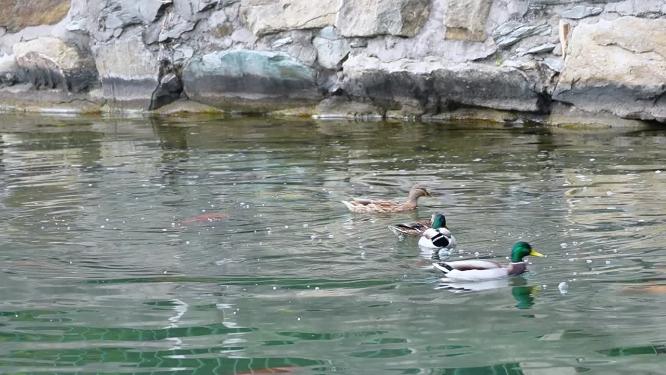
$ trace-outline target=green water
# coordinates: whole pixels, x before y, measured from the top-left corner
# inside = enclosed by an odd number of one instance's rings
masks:
[[[0,373],[77,374],[564,374],[665,374],[666,366],[666,130],[627,129],[575,130],[465,125],[287,122],[262,118],[224,121],[192,118],[182,120],[4,117],[0,121]],[[439,288],[438,274],[428,268],[430,255],[419,250],[415,238],[399,239],[386,229],[386,225],[425,217],[442,210],[459,244],[451,259],[484,257],[503,261],[515,240],[528,240],[549,257],[530,258],[529,273],[481,291],[458,293]],[[339,201],[354,196],[401,198],[415,182],[426,184],[436,197],[423,199],[416,213],[377,216],[350,214]],[[196,216],[204,213],[221,219],[209,222]],[[565,295],[557,287],[563,281],[569,285]]]

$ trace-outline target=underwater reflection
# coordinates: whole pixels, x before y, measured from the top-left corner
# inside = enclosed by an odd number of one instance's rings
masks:
[[[527,309],[531,308],[534,304],[536,294],[539,288],[535,286],[521,286],[517,287],[512,287],[512,295],[518,304],[514,305],[519,309]]]
[[[511,287],[511,294],[517,302],[515,306],[519,309],[529,309],[534,305],[536,296],[540,287],[527,285],[527,280],[523,277],[512,277],[514,278],[497,279],[478,282],[442,282],[435,289],[444,289],[454,293],[471,293]]]

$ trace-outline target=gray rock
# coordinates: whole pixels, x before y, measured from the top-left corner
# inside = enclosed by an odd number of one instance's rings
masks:
[[[559,13],[562,18],[575,19],[582,19],[588,17],[597,15],[603,12],[603,8],[588,6],[578,5],[563,11]]]
[[[179,99],[183,90],[182,80],[174,72],[170,72],[162,77],[158,86],[152,96],[151,101],[150,110],[154,110],[171,103]]]
[[[493,0],[449,0],[445,19],[446,33],[446,39],[453,40],[476,41],[484,41],[486,38],[485,27]]]
[[[342,0],[342,5],[339,10],[335,24],[341,35],[348,37],[367,37],[381,35],[391,35],[411,37],[416,35],[421,29],[427,20],[430,12],[430,0]]]
[[[336,32],[334,27],[328,27],[321,30],[319,35],[313,39],[313,44],[317,51],[318,61],[320,65],[327,69],[333,69],[337,70],[341,68],[341,63],[346,56],[350,53],[351,49],[349,42],[345,39],[340,37]]]
[[[544,43],[546,44],[539,45],[520,52],[521,55],[536,54],[549,53],[553,51],[557,45],[553,43]]]
[[[180,38],[184,33],[191,31],[196,27],[197,21],[189,21],[182,18],[178,14],[173,14],[166,17],[158,37],[158,42],[163,42]]]
[[[350,47],[353,48],[364,48],[368,46],[368,43],[367,39],[363,38],[352,38],[350,41]]]
[[[35,88],[58,89],[76,93],[90,89],[97,82],[97,73],[91,56],[81,51],[76,47],[65,42],[59,38],[43,37],[26,42],[18,43],[13,46],[13,51],[19,71],[19,78],[23,81],[30,82]]]
[[[286,45],[294,43],[293,42],[293,38],[291,37],[284,37],[286,38],[281,38],[276,40],[271,43],[271,47],[274,49],[277,49]]]
[[[312,32],[307,30],[294,30],[288,32],[266,36],[259,40],[255,47],[256,50],[270,50],[274,52],[281,52],[294,58],[307,65],[313,65],[317,58],[317,51],[312,44],[313,36]]]
[[[241,12],[248,27],[255,35],[260,36],[288,30],[299,30],[325,27],[334,23],[339,1],[331,0],[322,1],[315,4],[310,0],[241,0]]]
[[[200,13],[213,8],[218,4],[219,0],[173,0],[173,5],[174,11],[183,19],[191,21],[198,20],[203,16]]]
[[[110,101],[115,105],[126,108],[148,109],[151,105],[152,96],[159,83],[160,58],[147,49],[138,35],[131,35],[119,39],[115,39],[110,42],[97,45],[95,51],[95,59],[102,85],[102,97]]]
[[[562,58],[558,57],[548,57],[543,60],[543,63],[550,69],[555,72],[561,72],[563,67],[563,62]]]
[[[493,37],[497,46],[500,48],[507,48],[530,36],[539,35],[549,35],[551,32],[551,27],[547,24],[533,25],[521,23],[517,21],[510,21],[495,29],[493,33]]]
[[[626,0],[615,4],[610,4],[606,6],[606,11],[619,14],[623,16],[632,16],[656,18],[657,17],[663,17],[666,12],[666,3],[662,0]]]
[[[440,60],[420,61],[404,61],[388,63],[383,63],[372,57],[354,56],[344,64],[345,79],[343,88],[346,94],[358,101],[370,99],[373,104],[380,106],[386,110],[406,109],[413,114],[436,113],[460,106],[474,106],[507,110],[530,111],[547,111],[542,95],[534,90],[534,83],[529,81],[526,75],[517,69],[491,66],[477,63],[461,64],[448,64]]]
[[[283,108],[310,104],[318,101],[321,97],[316,85],[316,71],[285,54],[279,53],[244,50],[214,52],[194,59],[184,68],[183,79],[185,92],[190,99],[217,107],[248,111],[265,111],[272,108]]]
[[[573,31],[569,44],[567,57],[553,99],[572,104],[580,109],[595,112],[607,112],[625,118],[648,120],[666,121],[666,19],[644,19],[633,17],[624,17],[614,20],[603,20],[593,24],[581,23]]]
[[[157,20],[172,2],[172,0],[144,0],[140,1],[132,0],[91,0],[87,9],[88,17],[93,23],[93,31],[97,39],[104,41],[110,40],[111,38],[120,36],[126,28],[134,25],[149,24]]]
[[[18,76],[19,68],[16,63],[14,55],[4,55],[0,57],[0,86],[11,86],[18,83]]]

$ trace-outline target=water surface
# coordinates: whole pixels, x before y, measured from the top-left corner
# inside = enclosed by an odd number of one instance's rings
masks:
[[[659,374],[666,368],[666,249],[666,129],[545,129],[533,126],[482,126],[478,124],[399,124],[196,118],[163,120],[4,116],[0,123],[0,373],[197,374],[362,374]],[[438,275],[427,267],[430,261],[411,238],[399,239],[386,229],[386,225],[426,217],[443,210],[460,246],[450,259],[481,257],[504,261],[514,241],[528,240],[549,257],[530,260],[530,274],[501,282],[484,291],[457,293],[440,289]],[[417,212],[382,216],[350,214],[339,201],[354,196],[402,198],[413,183],[425,183],[436,197],[423,199]],[[564,281],[569,289],[564,295],[557,286]]]

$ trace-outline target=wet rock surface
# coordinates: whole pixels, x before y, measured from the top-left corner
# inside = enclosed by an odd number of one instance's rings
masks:
[[[664,122],[664,88],[666,84],[664,57],[666,7],[661,0],[383,0],[237,0],[63,0],[23,1],[0,0],[3,11],[0,15],[0,104],[18,98],[35,109],[53,102],[85,103],[85,109],[96,106],[101,110],[157,110],[175,101],[188,108],[218,108],[234,111],[297,113],[335,117],[367,117],[442,118],[497,110],[548,116],[556,107],[560,113],[585,113]]]
[[[286,106],[293,106],[316,101],[320,97],[316,83],[314,70],[285,54],[280,53],[240,50],[236,51],[215,52],[193,59],[185,68],[183,75],[184,89],[188,97],[200,102],[225,109],[255,112]]]

